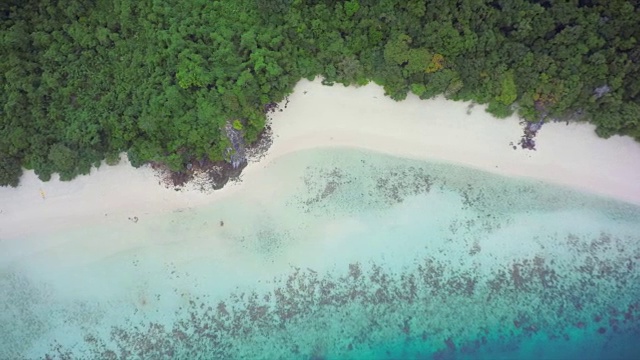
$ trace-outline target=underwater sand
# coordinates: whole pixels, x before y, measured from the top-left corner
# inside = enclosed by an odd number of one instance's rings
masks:
[[[444,163],[410,160],[353,149],[318,149],[295,152],[281,157],[244,180],[243,188],[210,205],[180,209],[170,213],[141,216],[139,221],[118,226],[95,225],[0,240],[0,358],[66,358],[313,359],[440,359],[631,358],[640,351],[640,235],[640,207],[535,180],[510,178]]]

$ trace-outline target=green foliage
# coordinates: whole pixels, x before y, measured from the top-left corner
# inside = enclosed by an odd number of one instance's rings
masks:
[[[408,36],[403,34],[396,37],[396,38],[390,41],[385,45],[384,52],[384,57],[387,63],[393,65],[398,65],[402,66],[409,62],[409,43],[411,42],[411,38]]]
[[[496,98],[497,101],[503,105],[507,106],[513,103],[517,98],[517,92],[513,71],[509,71],[502,75],[500,94]]]
[[[244,128],[241,122],[237,119],[233,121],[232,125],[234,129],[239,131],[244,129],[242,128]]]
[[[193,87],[202,87],[208,84],[210,80],[206,70],[207,66],[202,56],[195,54],[191,54],[187,52],[183,52],[180,57],[180,61],[176,75],[177,80],[180,87],[186,89]]]
[[[412,84],[411,87],[411,92],[420,97],[426,92],[426,88],[424,84]]]
[[[344,6],[347,17],[351,17],[359,10],[360,6],[360,5],[357,0],[353,0],[345,2],[345,6]]]
[[[86,172],[103,159],[115,164],[121,152],[127,152],[134,167],[150,161],[163,162],[179,172],[192,159],[222,160],[229,144],[222,129],[230,120],[236,129],[241,128],[247,141],[255,141],[266,124],[264,105],[284,99],[298,80],[323,75],[326,84],[365,84],[372,80],[383,86],[392,99],[403,100],[409,91],[425,99],[439,95],[488,104],[488,111],[501,118],[516,110],[530,121],[541,116],[572,117],[578,113],[596,125],[599,136],[621,134],[640,139],[640,22],[640,6],[632,0],[554,1],[514,0],[510,1],[446,0],[407,1],[245,0],[196,1],[163,0],[121,1],[48,1],[24,0],[0,7],[0,185],[16,185],[23,167],[33,169],[44,180],[57,171],[64,180]]]
[[[10,186],[14,187],[18,186],[19,182],[19,178],[22,174],[22,170],[21,165],[19,159],[13,157],[3,156],[0,159],[0,186]]]
[[[55,169],[60,173],[61,180],[67,180],[71,178],[75,175],[76,171],[75,171],[78,164],[78,155],[72,150],[66,146],[60,143],[55,143],[50,149],[48,156],[48,160],[50,160],[53,167]]]
[[[107,165],[112,166],[117,165],[120,161],[120,154],[116,153],[107,153],[105,156],[105,161]]]
[[[510,106],[498,101],[491,101],[488,105],[486,111],[498,118],[505,118],[511,116],[514,112],[511,106]]]

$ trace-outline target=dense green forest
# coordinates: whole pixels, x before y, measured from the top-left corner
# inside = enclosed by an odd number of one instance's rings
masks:
[[[487,104],[490,112],[502,118],[517,110],[524,119],[571,119],[594,122],[601,137],[623,134],[640,140],[640,2],[629,0],[240,0],[0,0],[0,82],[0,185],[16,185],[23,168],[34,169],[43,180],[58,172],[68,180],[106,159],[109,164],[117,160],[119,152],[127,152],[135,167],[154,160],[178,172],[194,159],[224,160],[231,144],[222,128],[231,121],[251,143],[266,125],[265,105],[282,100],[301,78],[325,77],[325,83],[364,84],[371,80],[383,86],[390,97],[401,101],[410,91],[424,99],[439,95]]]

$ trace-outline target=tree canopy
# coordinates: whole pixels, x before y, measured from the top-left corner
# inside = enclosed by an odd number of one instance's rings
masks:
[[[66,180],[87,172],[104,159],[112,160],[125,151],[135,166],[151,161],[160,162],[179,172],[193,159],[223,160],[229,143],[223,128],[229,122],[251,142],[256,139],[266,124],[265,105],[283,100],[298,80],[322,75],[327,83],[364,84],[371,80],[383,86],[389,96],[399,101],[412,92],[424,99],[443,94],[449,98],[484,103],[495,116],[507,116],[517,110],[524,119],[573,118],[594,123],[600,136],[628,135],[640,141],[640,4],[630,0],[350,0],[90,0],[4,0],[0,5],[0,185],[16,185],[23,168],[32,169],[45,181],[56,171]]]

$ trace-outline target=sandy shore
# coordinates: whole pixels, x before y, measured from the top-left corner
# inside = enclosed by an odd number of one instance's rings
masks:
[[[300,81],[286,109],[272,115],[274,142],[268,154],[258,162],[252,163],[244,170],[243,177],[259,176],[259,171],[280,156],[299,150],[323,147],[351,147],[368,149],[399,156],[456,163],[505,175],[529,177],[564,185],[640,205],[640,145],[627,137],[615,137],[605,140],[596,137],[592,125],[553,123],[545,125],[536,137],[538,151],[514,150],[509,143],[519,141],[522,129],[516,118],[497,120],[486,113],[483,107],[440,99],[423,101],[413,96],[402,102],[396,102],[384,96],[382,88],[375,85],[355,88],[338,85],[328,87],[316,82]],[[161,186],[153,170],[147,167],[135,170],[125,160],[115,167],[103,166],[70,182],[51,181],[43,183],[30,171],[25,173],[18,188],[0,188],[0,240],[94,223],[130,224],[137,217],[209,204],[242,189],[244,184],[232,184],[212,194],[190,190],[178,192]]]

